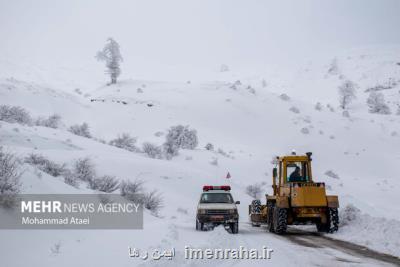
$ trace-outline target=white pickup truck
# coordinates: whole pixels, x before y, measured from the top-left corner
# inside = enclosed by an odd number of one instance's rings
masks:
[[[239,217],[238,211],[236,205],[241,203],[238,201],[234,201],[230,191],[231,190],[230,186],[211,186],[207,185],[203,187],[203,193],[202,193],[197,207],[196,226],[196,230],[202,230],[215,227],[215,226],[223,224],[227,228],[234,234],[237,234],[239,229],[238,225]]]

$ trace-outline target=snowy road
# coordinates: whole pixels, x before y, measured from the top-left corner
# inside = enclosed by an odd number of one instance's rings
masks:
[[[392,256],[375,252],[363,247],[351,243],[333,239],[306,228],[307,230],[295,228],[289,229],[288,235],[280,236],[269,233],[265,227],[253,227],[248,223],[242,222],[239,235],[224,235],[225,241],[221,240],[222,229],[214,229],[218,232],[215,238],[213,231],[199,233],[199,234],[212,236],[214,246],[225,245],[224,247],[234,247],[243,246],[247,248],[258,248],[264,245],[274,250],[270,260],[257,260],[251,261],[251,266],[263,266],[267,265],[276,266],[400,266],[400,259]],[[226,262],[219,262],[219,266],[248,266],[251,260],[229,260]],[[216,263],[210,261],[210,266]],[[203,260],[202,264],[206,264]]]

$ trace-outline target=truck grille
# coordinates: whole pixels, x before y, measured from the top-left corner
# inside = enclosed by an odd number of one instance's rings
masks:
[[[224,215],[229,214],[229,211],[227,210],[219,210],[215,209],[213,210],[208,210],[205,212],[209,215]]]

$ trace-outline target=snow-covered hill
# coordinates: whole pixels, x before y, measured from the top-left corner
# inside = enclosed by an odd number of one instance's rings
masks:
[[[247,206],[252,200],[245,192],[246,186],[256,183],[263,184],[263,192],[271,193],[271,159],[276,155],[286,154],[293,149],[301,153],[313,151],[314,179],[328,184],[328,192],[339,195],[341,207],[352,204],[366,215],[362,224],[344,226],[335,237],[357,242],[377,250],[399,256],[397,239],[400,233],[392,233],[384,227],[391,225],[398,229],[400,218],[399,196],[400,184],[396,170],[400,159],[400,116],[396,114],[400,99],[400,48],[393,47],[381,49],[363,49],[287,70],[277,67],[246,75],[232,71],[210,74],[208,79],[195,79],[176,82],[151,79],[124,79],[112,86],[101,85],[97,75],[84,75],[76,70],[60,69],[44,70],[33,66],[22,66],[1,60],[0,104],[24,107],[33,117],[48,116],[54,113],[61,115],[63,125],[58,129],[35,126],[27,126],[0,121],[0,145],[22,157],[34,152],[48,157],[57,162],[71,165],[76,158],[91,157],[100,175],[114,175],[120,179],[142,179],[149,190],[156,189],[163,194],[164,205],[159,218],[145,212],[144,230],[132,231],[1,231],[0,247],[11,252],[1,257],[13,266],[40,265],[44,260],[48,266],[71,266],[79,258],[86,258],[85,265],[92,266],[126,266],[139,264],[126,256],[128,245],[144,248],[192,245],[201,246],[213,245],[227,247],[238,245],[258,246],[271,245],[276,252],[271,263],[291,265],[332,264],[333,256],[326,254],[318,259],[307,257],[308,253],[285,257],[295,246],[260,230],[247,227]],[[222,229],[201,233],[194,231],[195,209],[203,184],[227,184],[232,185],[234,198],[241,201],[240,215],[243,232],[237,236],[230,235]],[[137,137],[137,145],[147,142],[162,145],[168,128],[177,124],[188,125],[197,131],[200,145],[194,150],[181,150],[178,156],[168,160],[150,158],[143,153],[131,152],[105,144],[98,140],[108,141],[125,132]],[[78,189],[65,184],[63,179],[50,176],[27,164],[22,179],[24,193],[83,193],[92,191],[82,184]],[[366,102],[368,89],[383,85],[383,92],[392,111],[390,115],[370,114]],[[357,97],[348,109],[350,117],[343,116],[339,106],[337,88],[346,78],[357,84]],[[66,130],[70,125],[87,122],[94,138],[90,139],[74,135]],[[61,243],[61,253],[55,256],[48,251],[57,242]],[[171,266],[207,263],[174,261]],[[371,234],[367,229],[379,223],[385,224]],[[203,147],[212,142],[216,151],[208,151]],[[93,244],[103,243],[104,247],[93,249]],[[25,250],[24,257],[17,256],[20,249]],[[224,179],[228,171],[232,176],[231,180]],[[321,102],[321,110],[314,108],[317,102]],[[265,264],[256,260],[253,264]],[[247,265],[245,260],[238,265]],[[227,266],[233,262],[223,262]]]

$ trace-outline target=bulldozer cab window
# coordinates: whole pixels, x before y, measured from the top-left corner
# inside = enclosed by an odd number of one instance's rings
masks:
[[[307,182],[309,181],[309,177],[307,163],[305,162],[288,162],[286,168],[287,166],[287,182]]]

